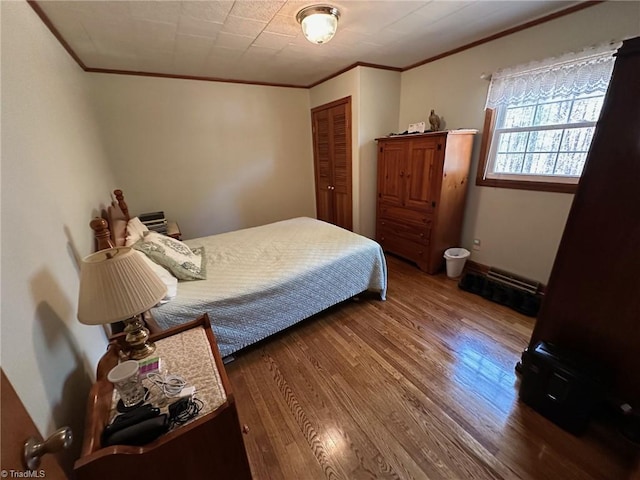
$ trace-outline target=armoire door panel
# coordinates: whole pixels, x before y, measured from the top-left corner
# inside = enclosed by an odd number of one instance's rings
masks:
[[[434,175],[436,168],[436,144],[433,142],[422,142],[417,144],[412,145],[409,158],[409,167],[405,177],[407,183],[405,203],[407,207],[432,209],[434,182]]]
[[[378,168],[379,174],[379,184],[378,186],[379,200],[388,204],[393,204],[402,205],[403,200],[404,180],[407,150],[406,145],[402,144],[398,145],[394,144],[385,145],[383,152],[381,152]]]

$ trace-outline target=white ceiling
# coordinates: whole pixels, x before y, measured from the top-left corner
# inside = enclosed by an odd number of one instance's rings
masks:
[[[295,18],[296,13],[305,6],[322,2],[247,0],[225,1],[166,0],[124,1],[74,1],[40,0],[36,3],[87,69],[105,69],[299,86],[312,85],[358,62],[401,68],[405,68],[435,56],[579,3],[574,1],[442,1],[365,1],[343,0],[331,2],[341,13],[337,34],[328,44],[314,45],[305,39]]]

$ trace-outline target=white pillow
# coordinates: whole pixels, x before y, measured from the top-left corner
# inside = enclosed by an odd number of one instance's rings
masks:
[[[187,245],[180,241],[153,231],[145,232],[145,236],[132,246],[135,249],[143,252],[153,261],[169,270],[172,274],[180,280],[193,280],[206,279],[206,265],[204,247],[197,247],[192,250]]]
[[[158,303],[161,304],[167,303],[177,295],[177,289],[178,279],[175,277],[167,270],[150,259],[142,252],[136,250],[136,253],[142,257],[147,265],[153,270],[167,287],[167,292],[164,298]]]
[[[144,237],[145,233],[150,230],[140,221],[138,217],[133,217],[128,221],[126,229],[127,234],[125,244],[125,246],[131,246],[139,240]]]

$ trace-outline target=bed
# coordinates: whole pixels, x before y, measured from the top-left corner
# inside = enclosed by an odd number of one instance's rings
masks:
[[[377,292],[382,300],[386,299],[387,276],[386,263],[381,246],[374,241],[331,224],[307,217],[300,217],[242,230],[187,240],[183,242],[193,250],[203,248],[206,265],[206,280],[178,281],[176,296],[171,301],[153,308],[151,314],[157,327],[165,329],[190,321],[205,312],[209,314],[222,356],[227,356],[365,291]],[[121,191],[115,190],[116,199],[108,210],[107,220],[95,218],[91,223],[100,249],[123,245],[129,218],[128,208]]]

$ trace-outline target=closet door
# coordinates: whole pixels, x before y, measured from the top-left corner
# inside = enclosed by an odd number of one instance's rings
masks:
[[[313,128],[314,155],[315,171],[316,197],[317,219],[333,223],[333,196],[331,192],[333,181],[333,171],[331,157],[331,140],[329,110],[321,110],[312,114]]]
[[[352,229],[352,171],[351,148],[351,99],[348,97],[343,99],[312,109],[312,119],[315,175],[316,185],[316,203],[318,219],[329,222],[350,230]]]

